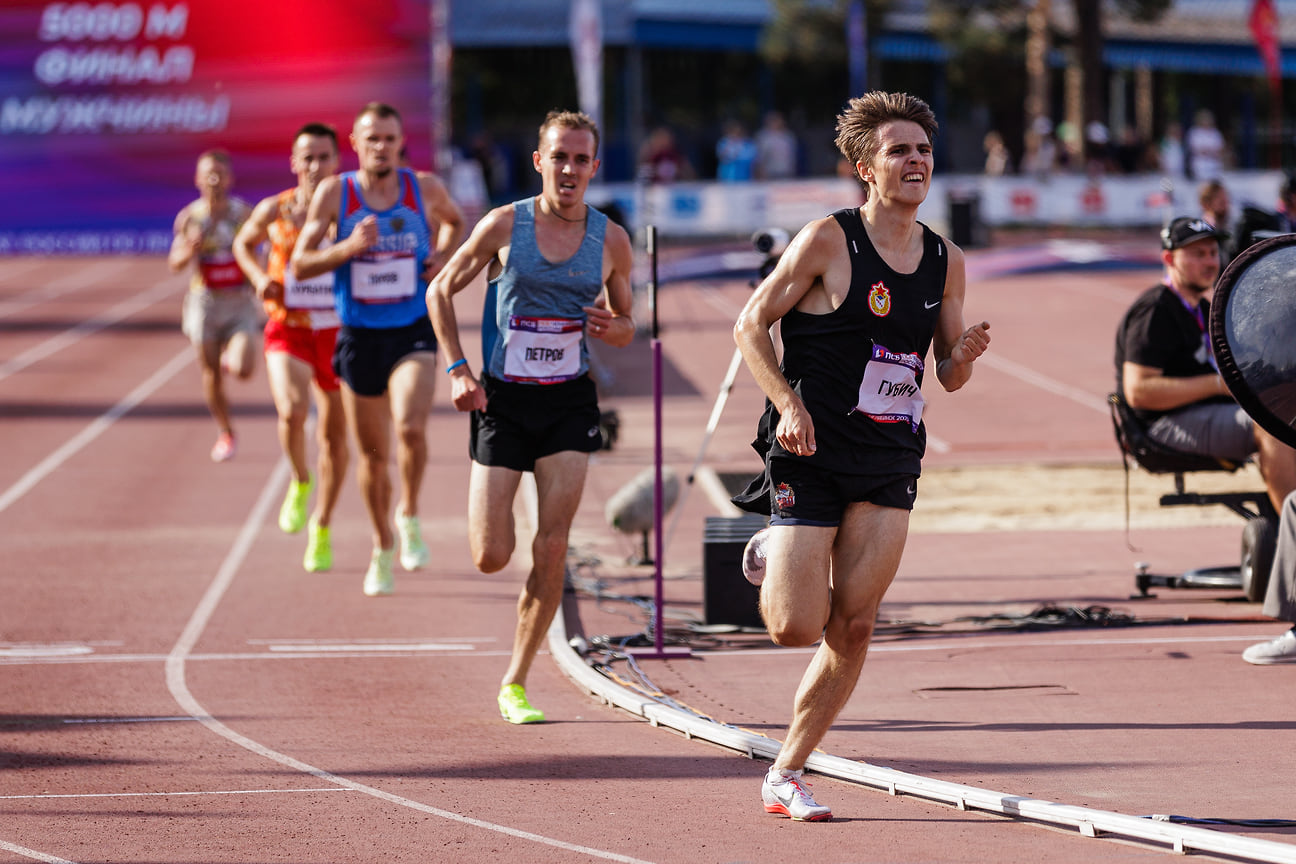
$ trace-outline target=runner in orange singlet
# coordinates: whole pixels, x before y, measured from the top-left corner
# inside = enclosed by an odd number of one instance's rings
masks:
[[[279,528],[289,534],[308,526],[308,540],[303,565],[308,572],[326,571],[333,565],[329,526],[348,463],[347,435],[338,381],[331,364],[339,323],[333,300],[332,273],[298,282],[287,265],[317,184],[337,171],[339,152],[335,130],[325,124],[313,123],[303,126],[294,137],[290,164],[298,185],[260,201],[234,241],[234,254],[265,306],[268,319],[265,329],[266,368],[277,412],[279,441],[291,464],[293,476],[279,514]],[[314,483],[308,468],[305,426],[313,388],[317,407],[318,477],[320,489],[311,518],[307,521],[307,503]],[[256,250],[267,239],[271,245],[263,268]]]

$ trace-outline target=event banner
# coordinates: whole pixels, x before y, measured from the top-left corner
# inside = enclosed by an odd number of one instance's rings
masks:
[[[403,114],[410,158],[417,167],[430,167],[430,0],[192,0],[188,2],[33,2],[6,0],[0,5],[0,197],[0,254],[67,254],[166,253],[176,212],[196,196],[194,170],[198,154],[213,147],[230,152],[235,172],[235,194],[250,202],[294,184],[288,157],[294,132],[306,122],[325,122],[338,129],[344,170],[356,167],[347,139],[355,115],[368,101],[388,102]]]

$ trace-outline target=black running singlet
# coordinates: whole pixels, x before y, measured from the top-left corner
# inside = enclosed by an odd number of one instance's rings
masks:
[[[791,456],[773,439],[779,417],[769,403],[761,423],[773,458],[804,458],[823,468],[855,474],[919,473],[927,435],[921,419],[923,369],[937,325],[946,281],[948,254],[942,239],[923,224],[923,256],[914,273],[896,273],[875,251],[856,208],[831,214],[842,228],[853,271],[846,300],[834,311],[820,315],[791,310],[780,320],[784,351],[781,371],[808,409],[815,427],[816,453],[808,458]]]

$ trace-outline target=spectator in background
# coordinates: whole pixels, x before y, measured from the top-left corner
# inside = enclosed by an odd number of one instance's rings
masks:
[[[1205,181],[1219,178],[1223,171],[1225,154],[1225,140],[1215,121],[1213,113],[1207,109],[1200,109],[1196,114],[1193,126],[1188,130],[1185,142],[1191,176],[1198,181]]]
[[[1057,158],[1057,146],[1052,122],[1048,117],[1040,115],[1033,120],[1024,137],[1024,150],[1021,166],[1022,173],[1044,179],[1050,176],[1056,168]]]
[[[1113,163],[1111,142],[1109,131],[1106,125],[1096,120],[1086,125],[1083,148],[1085,172],[1091,177],[1100,177],[1110,171]]]
[[[495,205],[509,198],[512,183],[511,171],[506,154],[494,141],[489,132],[478,132],[472,139],[468,149],[468,155],[480,165],[482,176],[490,202]]]
[[[1239,254],[1254,243],[1279,235],[1296,232],[1296,174],[1286,174],[1278,192],[1278,203],[1276,209],[1271,211],[1250,205],[1243,206],[1241,215],[1235,233],[1234,255]]]
[[[718,162],[717,179],[723,182],[737,182],[753,180],[755,171],[755,165],[758,154],[757,146],[739,121],[731,121],[726,124],[724,134],[716,144],[716,154]]]
[[[1187,177],[1186,160],[1184,145],[1182,124],[1173,120],[1167,126],[1158,146],[1158,152],[1161,174],[1174,180]]]
[[[1202,218],[1215,227],[1221,230],[1227,230],[1231,217],[1231,199],[1227,189],[1219,179],[1214,179],[1202,183],[1199,188],[1199,202]]]
[[[997,130],[990,130],[983,139],[983,145],[986,155],[984,173],[988,176],[1003,176],[1010,173],[1012,169],[1011,156],[1002,136]]]
[[[1076,124],[1064,119],[1056,127],[1055,138],[1058,143],[1057,154],[1057,168],[1061,171],[1077,170],[1077,166],[1084,166],[1084,142],[1082,132]]]
[[[639,157],[639,180],[649,184],[662,184],[693,178],[693,170],[677,146],[674,134],[668,127],[662,126],[650,133],[640,150]]]
[[[1231,200],[1228,190],[1219,179],[1207,181],[1200,185],[1198,198],[1202,219],[1220,231],[1227,231],[1231,221]],[[1222,239],[1220,243],[1220,264],[1221,272],[1235,255],[1236,245],[1232,239]]]
[[[1118,140],[1113,149],[1113,161],[1117,169],[1124,174],[1132,174],[1155,169],[1155,160],[1143,138],[1134,126],[1127,124],[1121,132]]]
[[[755,139],[758,151],[757,164],[757,176],[761,179],[772,180],[790,178],[796,176],[797,152],[797,143],[794,135],[787,127],[782,114],[776,111],[770,111],[765,115],[764,122]]]

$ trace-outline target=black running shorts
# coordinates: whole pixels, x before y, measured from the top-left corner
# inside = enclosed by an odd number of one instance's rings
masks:
[[[595,385],[588,375],[569,381],[544,385],[500,381],[484,374],[482,382],[487,398],[487,409],[471,413],[470,457],[481,465],[504,467],[519,471],[532,471],[537,459],[560,452],[570,451],[590,453],[601,449],[600,416]]]
[[[389,377],[398,363],[411,354],[422,352],[436,353],[437,344],[433,328],[428,317],[422,317],[411,324],[403,327],[377,329],[343,326],[339,329],[333,359],[333,371],[357,395],[369,397],[381,396],[387,392]]]
[[[911,510],[917,494],[917,474],[853,475],[824,469],[800,459],[775,458],[768,459],[771,524],[796,525],[837,526],[848,504],[856,502],[867,502],[879,506]]]

